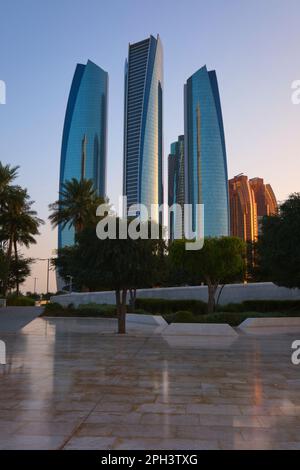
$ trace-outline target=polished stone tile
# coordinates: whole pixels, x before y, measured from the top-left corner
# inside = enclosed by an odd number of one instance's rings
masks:
[[[239,333],[231,342],[220,340],[214,348],[210,338],[202,340],[179,337],[180,341],[171,341],[149,326],[130,328],[128,336],[122,337],[114,334],[115,322],[83,319],[39,319],[29,324],[17,334],[5,335],[8,353],[8,364],[0,367],[0,449],[174,449],[300,449],[300,390],[299,367],[291,365],[291,344],[298,337],[292,334],[260,335],[246,335]]]

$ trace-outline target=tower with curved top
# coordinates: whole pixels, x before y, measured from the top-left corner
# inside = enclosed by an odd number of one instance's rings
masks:
[[[187,81],[185,88],[185,162],[186,166],[185,177],[185,183],[186,203],[192,204],[192,223],[193,231],[196,231],[197,223],[197,215],[196,204],[204,204],[204,234],[207,237],[229,236],[229,205],[226,149],[222,113],[216,71],[210,71],[204,66],[194,73]]]
[[[60,191],[64,182],[73,178],[80,180],[84,178],[93,180],[95,188],[99,196],[105,197],[106,191],[106,158],[107,136],[107,112],[108,90],[108,74],[101,68],[89,60],[86,65],[77,64],[71,87],[65,117],[62,141],[60,171]],[[67,227],[58,229],[58,247],[74,245],[74,229]]]
[[[124,144],[123,193],[127,198],[127,206],[124,211],[130,215],[137,215],[129,212],[130,205],[144,204],[150,213],[151,204],[162,204],[163,200],[163,143],[162,118],[163,106],[162,102],[163,94],[163,70],[162,45],[159,37],[151,37],[133,44],[129,44],[128,58],[125,63],[125,89],[124,122]],[[158,210],[152,216],[157,222],[160,218]]]

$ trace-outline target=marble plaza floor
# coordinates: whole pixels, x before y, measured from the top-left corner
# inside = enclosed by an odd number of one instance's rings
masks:
[[[241,331],[234,337],[213,337],[206,338],[165,336],[155,327],[150,325],[130,326],[128,336],[114,335],[115,320],[85,319],[45,319],[37,318],[16,334],[0,333],[0,338],[7,343],[7,366],[0,365],[0,449],[196,449],[300,449],[300,367],[291,364],[291,344],[300,334],[281,334],[280,330],[264,335],[247,335]]]

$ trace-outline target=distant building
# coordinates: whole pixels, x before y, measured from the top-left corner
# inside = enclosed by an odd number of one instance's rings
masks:
[[[169,156],[168,157],[168,204],[170,208],[174,206],[174,208],[170,213],[169,239],[174,240],[175,231],[184,235],[184,214],[185,192],[184,173],[185,169],[184,152],[184,136],[180,135],[177,142],[172,143]],[[178,204],[181,208],[181,212],[177,212],[178,207],[173,204]]]
[[[272,188],[269,184],[264,184],[264,179],[256,177],[249,180],[250,185],[254,193],[255,198],[257,207],[258,227],[258,231],[260,231],[260,227],[262,218],[266,215],[272,215],[278,213],[278,206],[276,198]]]
[[[232,236],[238,237],[246,241],[254,241],[257,239],[258,231],[256,203],[254,193],[249,183],[248,177],[245,175],[239,175],[229,180],[230,219],[230,232]]]
[[[185,177],[185,199],[187,204],[191,204],[193,208],[192,219],[192,226],[194,232],[198,224],[197,219],[196,204],[204,204],[204,236],[229,236],[229,209],[227,163],[224,131],[222,113],[216,71],[209,71],[204,65],[187,80],[185,87],[185,160],[186,164]]]
[[[241,174],[229,180],[230,215],[230,228],[231,235],[239,237],[246,241],[256,241],[259,234],[262,218],[266,215],[276,214],[278,210],[278,206],[274,192],[269,184],[264,184],[263,178],[254,178],[249,180],[246,175]]]
[[[163,68],[162,45],[159,37],[151,36],[145,40],[129,45],[128,58],[125,64],[125,96],[124,119],[124,148],[123,193],[127,198],[127,207],[123,211],[127,213],[130,206],[138,204],[144,204],[149,212],[152,204],[163,204],[163,132],[162,127],[163,99]],[[158,209],[152,217],[159,222]],[[128,215],[136,215],[136,211]]]
[[[106,196],[106,156],[107,134],[107,111],[108,89],[108,73],[89,60],[86,65],[78,64],[75,71],[68,100],[65,117],[62,141],[60,169],[60,192],[64,182],[73,178],[80,180],[84,178],[93,180],[95,188],[99,196]],[[59,225],[58,232],[58,247],[74,245],[74,228],[66,226],[63,230]]]

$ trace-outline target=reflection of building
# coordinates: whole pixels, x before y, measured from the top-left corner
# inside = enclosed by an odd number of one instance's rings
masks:
[[[256,240],[258,232],[256,204],[253,190],[250,185],[247,176],[243,175],[239,175],[229,180],[230,219],[230,223],[231,235],[239,237],[246,241],[252,241]]]
[[[161,204],[163,200],[162,137],[162,114],[163,76],[162,49],[160,38],[150,37],[137,43],[129,45],[128,59],[125,64],[125,96],[124,119],[124,168],[123,193],[127,198],[127,212],[130,205],[143,204],[150,210],[151,204]],[[152,216],[158,222],[158,211]]]
[[[86,65],[78,64],[75,71],[69,96],[65,118],[62,142],[60,170],[60,191],[64,182],[73,178],[79,180],[83,178],[92,179],[98,195],[105,196],[106,188],[106,148],[108,81],[108,73],[89,60]],[[67,226],[58,230],[58,248],[74,244],[74,229]]]
[[[278,208],[276,199],[273,190],[269,184],[264,184],[263,178],[255,178],[248,180],[247,176],[241,174],[229,180],[230,210],[230,221],[231,235],[239,237],[246,241],[255,241],[259,233],[260,223],[263,216],[277,213]]]
[[[175,232],[183,237],[184,231],[184,211],[185,195],[184,172],[184,136],[180,135],[177,142],[172,143],[168,160],[168,204],[170,208],[175,204],[181,206],[181,211],[176,205],[170,213],[170,218],[169,237],[173,241]]]
[[[193,208],[192,221],[193,230],[196,230],[197,218],[196,204],[204,204],[204,236],[225,236],[229,234],[229,211],[227,165],[225,142],[222,113],[217,79],[215,71],[210,71],[204,66],[192,75],[187,81],[185,88],[185,156],[186,166],[185,179],[186,203],[191,204]]]

